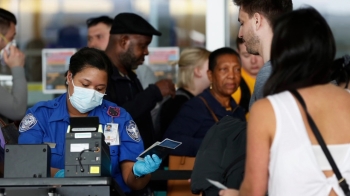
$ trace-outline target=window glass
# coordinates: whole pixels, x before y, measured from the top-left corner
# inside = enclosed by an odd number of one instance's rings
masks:
[[[80,48],[86,46],[87,42],[87,34],[86,19],[103,15],[113,17],[122,12],[132,12],[140,15],[147,20],[163,34],[159,37],[155,36],[150,46],[155,47],[177,46],[181,48],[192,46],[205,46],[205,24],[206,0],[97,0],[93,1],[81,0],[0,0],[0,7],[8,10],[15,14],[18,20],[16,37],[17,45],[26,55],[26,74],[29,84],[29,90],[40,91],[40,84],[42,80],[41,65],[41,50],[44,48]],[[30,105],[44,97],[45,100],[48,97],[35,95],[33,100],[31,92],[29,92]],[[1,69],[0,74],[10,74],[9,69]],[[35,84],[35,88],[30,86]]]

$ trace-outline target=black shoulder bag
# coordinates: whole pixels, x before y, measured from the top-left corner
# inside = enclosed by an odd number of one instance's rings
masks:
[[[306,105],[303,99],[299,93],[295,90],[290,90],[290,91],[296,98],[302,106],[305,111],[306,115],[307,115],[307,119],[314,134],[318,142],[321,147],[331,166],[333,171],[336,176],[338,180],[338,182],[341,188],[345,194],[346,196],[350,196],[349,186],[346,181],[345,178],[343,178],[336,164],[327,147],[320,132],[312,118],[308,112]]]
[[[17,144],[18,142],[19,132],[18,128],[15,124],[14,122],[10,123],[6,123],[2,118],[0,115],[0,125],[4,139],[6,140],[4,141],[0,141],[6,144]]]

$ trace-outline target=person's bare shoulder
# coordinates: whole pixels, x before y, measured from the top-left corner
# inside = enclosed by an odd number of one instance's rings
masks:
[[[270,102],[267,98],[265,98],[257,101],[253,104],[250,111],[250,115],[252,115],[252,113],[256,115],[266,114],[270,114],[274,115],[273,112],[273,108]]]
[[[270,138],[270,142],[271,142],[273,137],[274,137],[276,126],[276,119],[274,111],[271,102],[266,98],[264,98],[254,103],[250,111],[250,116],[248,122],[248,131],[252,132],[254,134],[262,134]]]

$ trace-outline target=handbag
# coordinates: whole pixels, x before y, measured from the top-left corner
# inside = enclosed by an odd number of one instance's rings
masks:
[[[0,178],[2,178],[4,173],[4,150],[3,146],[6,144],[17,144],[18,142],[19,132],[17,126],[13,123],[11,123],[7,124],[0,116]]]
[[[168,180],[167,189],[167,196],[193,196],[191,189],[191,183],[186,180]],[[194,165],[195,161],[195,157],[184,156],[180,156],[170,155],[169,158],[169,170],[193,170]],[[199,97],[204,103],[207,108],[211,114],[215,122],[218,122],[219,120],[213,111],[209,106],[207,102],[203,97],[199,96]]]
[[[190,186],[190,182],[187,181],[189,180],[168,180],[167,185],[167,196],[194,196],[191,191]],[[170,155],[169,158],[169,170],[192,170],[194,165],[195,159],[195,157],[181,156]]]
[[[213,111],[210,107],[205,99],[206,98],[204,98],[201,96],[198,97],[203,101],[203,102],[211,114],[213,118],[216,123],[220,121],[219,120]]]
[[[308,112],[306,105],[303,99],[299,93],[294,89],[295,90],[290,90],[290,91],[296,98],[299,102],[303,108],[306,114],[308,122],[309,123],[313,133],[315,136],[317,140],[329,162],[332,168],[332,169],[338,180],[338,183],[346,196],[350,196],[350,193],[349,186],[346,181],[342,176],[334,160],[327,147],[326,143],[325,143],[321,134],[315,123],[312,118]]]
[[[2,134],[5,141],[1,141],[1,144],[16,144],[18,143],[19,131],[17,126],[12,122],[7,124],[0,116],[0,124],[2,133],[0,133],[1,134]]]

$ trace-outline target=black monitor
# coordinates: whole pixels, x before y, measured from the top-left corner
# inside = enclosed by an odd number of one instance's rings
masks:
[[[70,129],[69,131],[74,133],[85,132],[98,132],[99,124],[99,117],[95,116],[87,117],[70,117]]]

